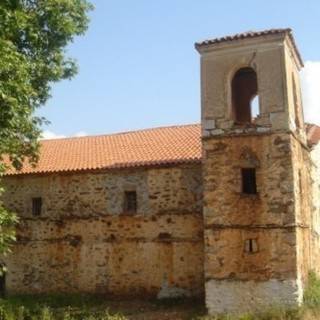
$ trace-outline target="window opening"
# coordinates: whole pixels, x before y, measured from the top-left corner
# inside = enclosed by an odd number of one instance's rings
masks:
[[[126,191],[125,193],[124,210],[125,212],[129,212],[133,213],[137,212],[137,195],[136,191]]]
[[[32,198],[32,213],[34,216],[38,216],[41,215],[42,207],[42,198],[40,197],[35,197],[37,198]]]
[[[256,253],[258,251],[258,247],[257,240],[255,239],[248,239],[246,240],[245,241],[245,252],[250,253]]]
[[[248,68],[242,68],[237,71],[232,80],[232,109],[235,122],[241,124],[247,123],[251,123],[255,117],[259,114],[259,105],[257,77],[256,72],[252,68],[246,67]]]
[[[257,194],[256,175],[256,169],[254,168],[243,168],[241,169],[242,181],[242,193],[247,194]]]

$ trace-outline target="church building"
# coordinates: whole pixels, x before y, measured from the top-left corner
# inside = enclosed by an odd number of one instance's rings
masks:
[[[5,206],[19,215],[20,222],[17,228],[17,240],[12,253],[3,258],[8,270],[5,276],[5,288],[8,294],[25,293],[100,293],[109,296],[127,297],[131,296],[169,298],[182,297],[203,297],[210,314],[229,312],[243,312],[274,304],[293,306],[301,303],[310,270],[320,273],[320,142],[320,127],[304,122],[299,73],[303,63],[290,29],[273,29],[259,32],[249,32],[196,43],[201,65],[201,124],[181,125],[106,135],[41,141],[39,162],[35,168],[26,163],[20,171],[9,170],[4,178],[6,190],[3,199]]]

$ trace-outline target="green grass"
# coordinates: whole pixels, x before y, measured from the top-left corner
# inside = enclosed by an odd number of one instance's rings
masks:
[[[53,309],[49,307],[42,307],[38,309],[29,309],[22,306],[16,308],[0,307],[0,319],[3,320],[127,320],[127,318],[121,314],[117,314],[111,313],[107,310],[103,311],[96,311],[88,309],[77,309],[73,308]]]
[[[183,315],[181,319],[191,320],[315,320],[320,319],[320,280],[314,272],[310,272],[308,284],[304,294],[304,302],[301,307],[294,309],[287,309],[281,306],[275,307],[253,314],[209,316],[204,316],[205,311],[200,301],[194,300],[183,300],[179,299],[156,301],[108,301],[105,296],[97,295],[31,295],[11,296],[6,299],[0,299],[0,320],[121,320],[138,319],[144,319],[144,312],[149,313],[148,320],[153,318],[150,314],[157,314],[156,319],[160,319],[158,315],[166,314],[177,311],[183,310]],[[171,318],[165,318],[175,320],[174,316]]]
[[[0,320],[11,320],[15,319],[22,320],[115,320],[144,319],[144,313],[148,313],[148,319],[153,320],[152,315],[156,314],[157,320],[162,314],[182,314],[182,320],[190,320],[201,314],[206,314],[202,301],[190,299],[152,300],[107,300],[106,296],[98,295],[63,295],[55,294],[53,295],[21,295],[11,296],[6,299],[0,299]],[[173,315],[171,319],[175,319]]]
[[[320,310],[320,279],[316,274],[315,272],[310,272],[309,275],[308,281],[308,285],[304,293],[304,306],[309,309],[316,309]]]
[[[299,320],[303,319],[303,313],[301,309],[294,309],[290,310],[279,307],[274,307],[262,312],[244,314],[240,315],[228,315],[210,316],[199,317],[195,320]]]
[[[48,306],[52,308],[62,308],[71,306],[77,308],[87,308],[100,306],[105,304],[106,300],[105,296],[101,295],[75,294],[58,294],[44,295],[17,295],[11,296],[7,299],[2,299],[0,305],[15,306],[19,306],[23,305],[29,309],[34,309],[42,306]]]
[[[125,320],[128,319],[121,314],[116,312],[111,312],[107,306],[105,297],[92,295],[60,295],[22,295],[12,296],[7,299],[0,299],[0,320]]]

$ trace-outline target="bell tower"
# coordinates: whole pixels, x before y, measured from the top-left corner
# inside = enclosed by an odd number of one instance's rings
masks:
[[[295,305],[301,302],[307,270],[301,268],[301,262],[305,257],[299,245],[303,218],[301,194],[301,177],[306,169],[303,166],[303,151],[306,147],[306,141],[299,80],[299,71],[303,63],[296,46],[290,29],[276,29],[259,32],[250,32],[197,43],[196,48],[201,56],[201,93],[204,199],[203,209],[205,234],[205,280],[206,302],[209,313],[235,312],[250,311],[263,305]]]

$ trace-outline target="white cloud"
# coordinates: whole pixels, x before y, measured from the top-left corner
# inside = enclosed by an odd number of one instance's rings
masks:
[[[59,134],[57,134],[51,131],[47,130],[46,130],[42,132],[42,138],[40,139],[57,139],[66,138],[67,136]],[[69,137],[82,137],[88,135],[85,131],[79,131]]]
[[[48,130],[46,130],[42,132],[42,139],[56,139],[65,138],[65,136],[64,135],[60,135]]]
[[[306,61],[305,66],[301,72],[301,79],[302,91],[304,110],[304,117],[306,122],[313,123],[320,125],[320,61]]]
[[[84,131],[80,131],[72,135],[72,137],[81,137],[89,135]]]

